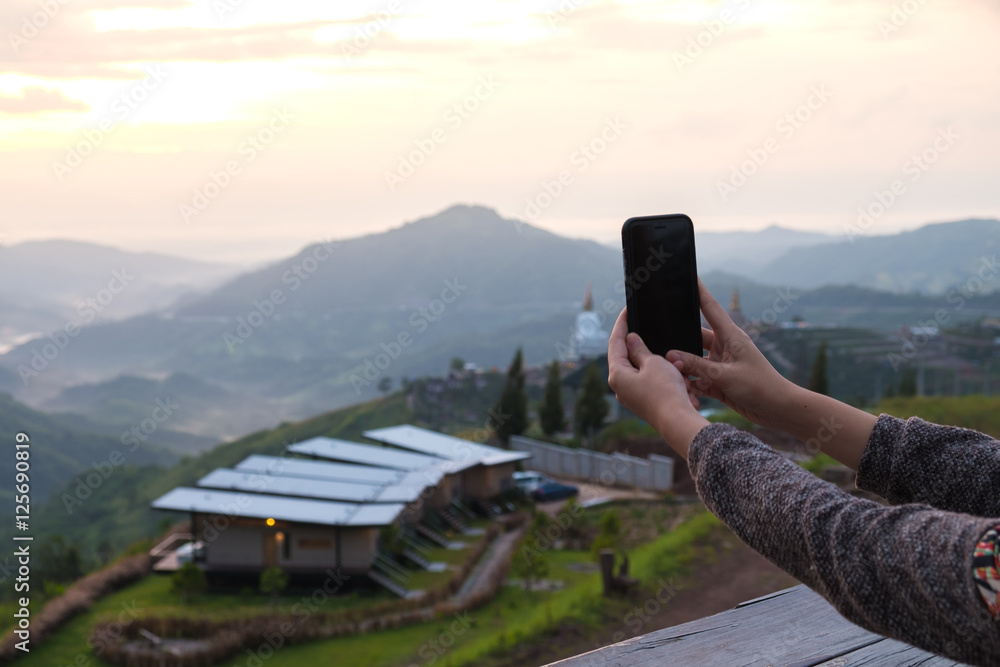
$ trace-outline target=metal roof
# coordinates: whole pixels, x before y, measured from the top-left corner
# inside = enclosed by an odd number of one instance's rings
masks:
[[[478,464],[489,466],[523,460],[532,457],[529,453],[512,451],[481,444],[409,425],[402,425],[366,431],[364,436],[376,441],[465,464],[465,468]]]
[[[263,472],[244,470],[217,469],[199,480],[197,485],[201,487],[286,496],[293,496],[363,503],[367,502],[380,503],[408,503],[418,499],[426,484],[419,482],[408,485],[399,483],[377,484],[274,475]]]
[[[284,476],[381,485],[396,484],[403,486],[433,486],[439,483],[444,474],[441,470],[434,468],[411,472],[339,463],[260,455],[252,455],[234,467],[240,471],[249,471]]]
[[[404,484],[411,485],[421,482],[425,485],[436,485],[444,474],[440,470],[432,469],[410,472],[356,465],[260,455],[252,455],[235,466],[237,470],[258,472],[276,475],[375,484]]]
[[[387,447],[352,442],[319,436],[312,439],[291,445],[287,448],[290,452],[333,460],[401,470],[418,470],[438,466],[447,462],[442,458],[409,452]]]
[[[301,523],[343,526],[383,526],[392,524],[405,508],[403,504],[361,504],[276,496],[251,493],[241,493],[184,487],[179,487],[152,502],[152,507],[156,509],[217,514],[223,514],[232,517],[265,518]]]

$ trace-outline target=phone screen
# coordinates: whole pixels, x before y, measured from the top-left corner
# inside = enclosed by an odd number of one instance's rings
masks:
[[[702,356],[701,324],[698,294],[693,225],[686,215],[667,215],[629,219],[623,227],[623,248],[625,268],[625,285],[629,330],[637,332],[652,352],[661,356],[673,348]]]

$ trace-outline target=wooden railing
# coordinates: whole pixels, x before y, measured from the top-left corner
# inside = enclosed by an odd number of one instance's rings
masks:
[[[841,667],[855,665],[886,667],[908,667],[913,665],[951,667],[961,664],[933,655],[909,645],[871,633],[847,621],[825,600],[802,584],[770,595],[743,603],[730,610],[680,625],[660,630],[554,663],[560,667],[634,666],[673,665],[688,667],[704,667],[720,665],[795,667]]]

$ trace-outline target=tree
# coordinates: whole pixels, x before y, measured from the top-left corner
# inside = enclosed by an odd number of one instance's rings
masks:
[[[899,397],[914,397],[917,393],[917,380],[916,371],[913,369],[908,367],[903,370],[898,393]]]
[[[505,445],[509,442],[509,438],[513,435],[518,435],[524,432],[528,425],[527,397],[525,391],[525,375],[523,371],[523,356],[521,348],[518,348],[509,368],[506,381],[499,400],[492,411],[493,429]]]
[[[539,548],[535,534],[530,534],[523,539],[518,555],[514,557],[511,567],[513,574],[524,582],[524,588],[526,595],[530,594],[533,582],[543,578],[549,573],[549,565],[546,551]]]
[[[103,538],[97,547],[97,556],[99,561],[102,566],[108,563],[114,555],[114,550],[109,540]]]
[[[205,574],[198,566],[191,562],[187,562],[178,569],[171,577],[171,587],[173,591],[180,596],[183,602],[188,602],[192,597],[201,593],[205,589],[207,584]]]
[[[598,366],[592,361],[586,369],[582,386],[575,405],[574,418],[577,433],[583,436],[591,435],[595,431],[601,428],[608,413],[608,406],[605,398],[607,385],[606,380],[602,378]]]
[[[562,400],[560,367],[558,361],[553,361],[549,368],[543,400],[539,406],[539,418],[542,430],[545,434],[550,436],[566,429],[566,422],[564,408]]]
[[[465,360],[459,357],[453,357],[450,362],[449,369],[452,372],[460,372],[464,370],[465,366]]]
[[[619,513],[615,510],[609,509],[602,514],[599,523],[599,533],[595,538],[591,545],[591,550],[595,560],[599,560],[600,556],[600,551],[604,549],[612,549],[618,554],[622,553],[621,540],[621,518]]]
[[[42,582],[48,581],[58,584],[70,583],[81,577],[83,573],[82,559],[77,545],[67,543],[61,535],[56,535],[43,543],[40,547],[36,557],[37,566],[36,575]]]
[[[825,395],[829,395],[829,385],[827,373],[827,343],[824,339],[820,345],[813,363],[808,385],[808,389],[817,393]]]
[[[378,382],[377,387],[378,391],[384,396],[391,390],[392,382],[391,378],[386,376],[381,378]]]
[[[280,567],[272,566],[266,569],[261,573],[260,582],[260,590],[265,593],[270,595],[269,605],[273,607],[277,600],[279,594],[287,588],[288,582],[288,576]]]

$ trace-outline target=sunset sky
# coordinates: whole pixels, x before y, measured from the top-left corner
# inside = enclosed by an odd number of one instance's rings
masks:
[[[839,234],[898,180],[894,201],[863,230],[875,235],[946,219],[1000,216],[1000,6],[995,2],[890,2],[851,0],[697,2],[532,0],[326,2],[305,0],[4,0],[0,7],[0,242],[69,238],[222,261],[256,262],[289,254],[307,243],[383,230],[460,203],[478,203],[562,234],[613,242],[627,216],[685,211],[701,230],[759,229],[772,224]]]

